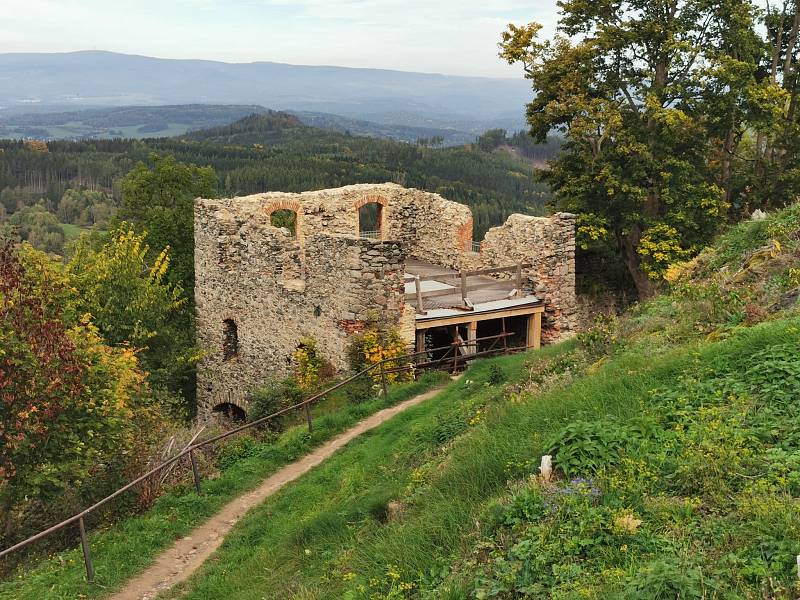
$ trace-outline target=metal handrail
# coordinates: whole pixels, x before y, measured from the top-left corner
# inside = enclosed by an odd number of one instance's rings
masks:
[[[297,404],[282,409],[259,419],[184,448],[180,453],[156,466],[111,494],[78,513],[28,538],[0,551],[1,559],[74,523],[78,522],[83,553],[87,572],[87,579],[90,583],[94,578],[94,571],[84,519],[89,515],[112,500],[186,456],[190,457],[196,490],[201,493],[200,479],[194,456],[195,451],[246,430],[257,427],[275,418],[295,410],[305,409],[309,428],[312,429],[310,405],[315,402],[361,377],[369,375],[378,369],[382,380],[384,396],[387,390],[386,375],[426,367],[431,364],[438,368],[451,351],[457,353],[459,347],[472,346],[484,341],[495,340],[488,351],[463,356],[459,359],[466,363],[479,356],[494,354],[501,351],[507,353],[529,348],[506,348],[493,350],[498,340],[512,336],[511,332],[502,334],[469,340],[456,341],[449,345],[385,359],[326,389]],[[417,365],[413,363],[388,369],[384,365],[412,360],[420,356],[443,350],[449,351],[436,362],[430,361]]]

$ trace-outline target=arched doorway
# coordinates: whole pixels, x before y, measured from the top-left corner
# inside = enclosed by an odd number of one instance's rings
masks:
[[[295,238],[297,234],[297,212],[290,209],[277,209],[270,216],[271,226],[287,230]]]
[[[356,202],[355,207],[358,212],[358,233],[359,237],[383,240],[386,234],[385,230],[386,214],[385,210],[387,205],[386,199],[381,196],[373,195]]]
[[[222,417],[235,422],[242,422],[246,421],[246,412],[240,407],[232,403],[222,403],[215,406],[212,410],[213,415]]]
[[[280,201],[266,205],[263,210],[273,227],[284,229],[288,231],[297,241],[302,247],[303,239],[303,218],[304,214],[301,206],[298,202],[288,201]]]

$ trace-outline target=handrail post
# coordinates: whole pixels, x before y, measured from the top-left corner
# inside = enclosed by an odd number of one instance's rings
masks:
[[[459,350],[459,346],[458,342],[454,342],[454,347],[453,345],[454,352],[452,372],[454,374],[458,373],[457,372],[458,360]]]
[[[83,517],[79,517],[79,529],[82,549],[87,575],[87,581],[91,583],[94,581],[95,575],[91,553],[90,547],[86,531]]]
[[[195,487],[196,491],[198,495],[202,495],[201,481],[198,467],[193,448],[189,453],[191,464]]]
[[[421,283],[420,276],[416,274],[415,279],[415,285],[417,305],[417,313],[423,315],[425,314],[425,311],[423,303],[423,296],[421,288]]]
[[[465,305],[468,299],[467,292],[467,275],[465,271],[461,270],[459,274],[461,281],[461,288],[462,301]]]
[[[306,418],[308,426],[308,430],[310,434],[313,430],[312,416],[310,407],[310,403],[306,403],[305,406]]]
[[[381,360],[380,365],[380,373],[382,384],[383,397],[386,399],[388,395],[387,377],[386,374],[383,360]]]
[[[520,296],[522,295],[522,263],[518,263],[516,271],[516,288]]]

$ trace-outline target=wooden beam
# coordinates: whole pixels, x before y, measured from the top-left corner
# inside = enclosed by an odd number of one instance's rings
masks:
[[[527,347],[535,349],[539,349],[541,346],[541,336],[542,312],[538,312],[530,315],[528,320]]]
[[[447,296],[456,294],[456,287],[448,290],[435,290],[424,292],[417,293],[416,291],[412,293],[405,294],[406,299],[417,299],[420,295],[424,298],[431,298]]]
[[[416,295],[417,303],[416,312],[419,314],[426,314],[426,311],[424,309],[422,293],[421,291],[420,278],[417,276],[415,280]]]
[[[434,290],[422,292],[423,298],[430,298],[447,296],[456,294],[458,288],[453,287],[453,288],[445,290]],[[496,288],[504,282],[495,280],[495,281],[472,285],[467,285],[467,292]],[[414,292],[405,293],[405,298],[411,300],[416,299],[416,291]]]
[[[477,321],[473,321],[468,324],[468,341],[471,345],[467,346],[468,354],[473,355],[477,353],[477,344],[475,343],[477,338]]]
[[[528,315],[544,312],[544,306],[540,305],[536,306],[528,306],[501,311],[481,313],[468,312],[461,315],[456,315],[427,320],[417,320],[417,329],[427,329],[435,327],[439,327],[448,326],[456,324],[464,324],[489,320]]]
[[[427,329],[419,329],[416,333],[416,348],[415,352],[423,352],[427,349],[425,347],[426,341],[426,337]]]
[[[516,272],[518,268],[524,269],[532,267],[534,265],[527,263],[520,264],[506,267],[490,268],[467,272],[464,274],[468,277],[505,273],[512,273]],[[420,281],[426,281],[456,279],[456,280],[461,278],[461,273],[447,272],[449,273],[433,274],[420,276]]]

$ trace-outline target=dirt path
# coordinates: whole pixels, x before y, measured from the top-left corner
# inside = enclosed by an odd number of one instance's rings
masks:
[[[314,468],[356,437],[380,425],[398,414],[435,396],[441,389],[434,389],[397,405],[377,412],[339,436],[331,440],[296,462],[285,467],[268,478],[257,488],[237,498],[226,505],[208,521],[177,542],[169,549],[158,556],[154,564],[127,584],[123,590],[111,596],[111,600],[153,600],[160,593],[185,580],[204,563],[222,543],[226,535],[239,520],[253,507],[258,505],[285,485]]]

